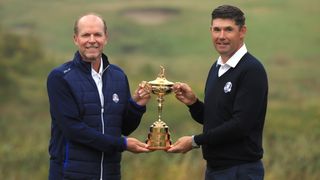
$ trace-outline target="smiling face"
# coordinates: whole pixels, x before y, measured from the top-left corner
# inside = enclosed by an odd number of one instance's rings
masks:
[[[97,16],[93,15],[86,15],[79,19],[77,23],[77,31],[74,35],[74,43],[78,46],[79,52],[85,62],[91,62],[100,61],[104,46],[106,45],[108,36],[107,35],[102,19]]]
[[[211,31],[212,41],[214,45],[215,48],[220,55],[224,63],[239,49],[240,49],[243,44],[244,39],[246,31],[246,26],[244,25],[240,27],[240,26],[236,25],[235,21],[233,19],[217,18],[212,20],[212,25],[210,29]]]

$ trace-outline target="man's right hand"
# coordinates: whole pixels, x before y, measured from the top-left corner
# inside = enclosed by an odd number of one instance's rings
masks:
[[[142,81],[139,85],[137,89],[135,91],[133,95],[133,100],[138,104],[141,106],[145,106],[149,101],[151,97],[150,95],[151,91],[151,87],[146,81]]]
[[[197,100],[197,98],[189,85],[185,83],[176,82],[173,86],[173,91],[175,94],[175,96],[178,100],[187,105],[191,105],[195,103]]]
[[[127,150],[133,153],[137,153],[150,152],[149,148],[148,150],[148,145],[146,144],[141,142],[135,138],[129,138],[128,136],[127,141]]]

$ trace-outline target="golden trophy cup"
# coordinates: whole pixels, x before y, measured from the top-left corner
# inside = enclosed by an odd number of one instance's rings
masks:
[[[166,124],[166,123],[162,121],[162,113],[164,98],[164,96],[172,92],[172,87],[174,83],[169,81],[165,78],[164,71],[165,70],[161,65],[160,67],[160,72],[158,76],[155,80],[147,82],[151,88],[151,92],[157,96],[158,108],[158,120],[153,123],[150,127],[150,131],[148,134],[148,138],[146,141],[149,147],[148,148],[152,150],[167,150],[170,146],[171,144],[169,128]]]

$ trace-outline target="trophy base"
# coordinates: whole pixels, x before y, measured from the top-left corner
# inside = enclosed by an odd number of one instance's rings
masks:
[[[153,150],[165,150],[165,151],[169,149],[171,147],[169,146],[167,147],[148,147],[148,149]]]
[[[165,142],[155,142],[152,140],[148,139],[146,142],[147,146],[148,144],[148,149],[153,150],[168,150],[170,148],[171,142],[170,140],[166,140]]]
[[[150,132],[148,134],[148,138],[146,141],[147,146],[148,144],[148,149],[153,150],[166,150],[170,148],[171,143],[169,130],[168,126],[164,125],[163,127],[158,127],[160,126],[155,127],[153,124],[150,128]]]

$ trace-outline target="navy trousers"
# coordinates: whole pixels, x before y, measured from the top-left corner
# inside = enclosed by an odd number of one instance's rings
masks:
[[[205,175],[205,180],[263,180],[264,178],[264,169],[262,161],[260,161],[260,160],[256,162],[243,164],[229,168],[221,170],[214,170],[207,166],[206,172]]]

